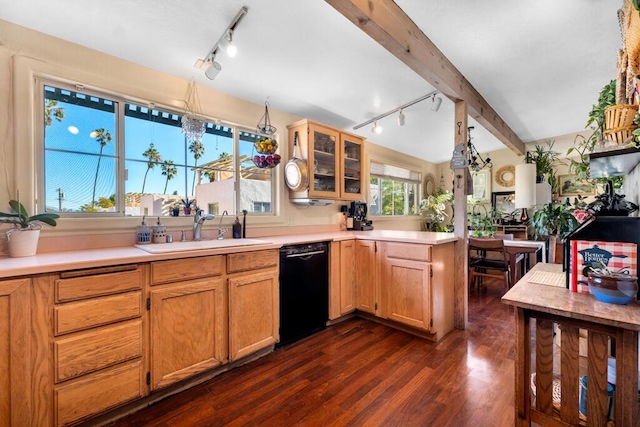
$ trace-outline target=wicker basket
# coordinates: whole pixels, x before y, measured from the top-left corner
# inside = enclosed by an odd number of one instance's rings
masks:
[[[639,127],[634,125],[632,126],[623,127],[605,131],[604,136],[605,140],[616,143],[618,145],[627,144],[633,136],[632,132]]]
[[[638,110],[638,105],[622,104],[618,105],[614,105],[605,109],[605,131],[611,131],[620,128],[624,128],[632,126],[634,117]]]

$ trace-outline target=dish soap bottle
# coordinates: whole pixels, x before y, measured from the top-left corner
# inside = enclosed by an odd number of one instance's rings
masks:
[[[242,225],[241,225],[238,217],[236,216],[235,222],[233,223],[232,230],[232,234],[233,238],[241,238],[242,236]]]

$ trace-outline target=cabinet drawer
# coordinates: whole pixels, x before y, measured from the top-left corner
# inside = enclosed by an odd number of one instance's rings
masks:
[[[385,242],[386,248],[386,256],[389,258],[394,258],[419,261],[431,261],[431,256],[432,246],[428,245],[407,243]]]
[[[151,284],[154,285],[179,281],[222,275],[224,272],[224,255],[211,256],[181,259],[155,262],[151,263]]]
[[[142,293],[139,291],[116,295],[69,303],[54,307],[54,333],[56,336],[72,332],[74,332],[138,317],[142,315]]]
[[[54,343],[54,355],[55,383],[74,377],[113,365],[142,355],[142,320],[134,320],[128,322],[92,330],[88,332],[82,333],[66,338],[57,339]]]
[[[143,369],[142,361],[138,359],[95,374],[87,376],[77,381],[73,381],[55,388],[54,394],[56,421],[56,426],[63,426],[99,413],[140,397],[144,396]]]
[[[141,289],[143,282],[143,275],[142,268],[135,265],[129,266],[115,267],[119,269],[126,269],[126,271],[115,271],[109,268],[86,271],[86,275],[82,275],[78,277],[70,277],[71,275],[82,274],[85,272],[77,272],[61,273],[61,278],[55,281],[55,298],[56,302],[63,302],[89,298],[91,297],[115,294],[127,291]]]
[[[227,255],[227,273],[232,273],[258,269],[277,266],[279,261],[279,252],[276,248],[272,250],[256,251],[232,254]]]

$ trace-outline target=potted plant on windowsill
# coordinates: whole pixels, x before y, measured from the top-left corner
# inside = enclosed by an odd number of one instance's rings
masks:
[[[59,218],[59,215],[54,213],[46,213],[29,216],[24,206],[18,200],[11,200],[9,204],[13,212],[8,213],[0,212],[0,223],[9,223],[14,224],[15,228],[11,229],[6,232],[10,257],[19,257],[32,256],[36,254],[41,226],[40,222],[53,226],[57,225],[55,219]]]
[[[435,194],[429,195],[427,198],[420,201],[419,208],[424,218],[426,231],[447,231],[447,227],[441,223],[447,218],[446,209],[446,203],[453,201],[453,192],[442,190],[438,190]]]
[[[181,199],[181,200],[183,204],[183,210],[185,215],[188,216],[191,214],[192,205],[193,207],[197,201],[194,199],[189,199],[188,196],[183,199]]]

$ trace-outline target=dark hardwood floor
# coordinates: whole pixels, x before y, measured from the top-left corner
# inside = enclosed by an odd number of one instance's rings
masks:
[[[137,426],[508,426],[514,425],[514,382],[515,328],[513,309],[499,302],[505,288],[497,282],[478,294],[472,293],[469,304],[469,327],[466,331],[456,330],[436,344],[367,320],[356,318],[342,322],[304,340],[276,351],[254,362],[218,376],[207,382],[157,403],[116,423],[116,427]]]

